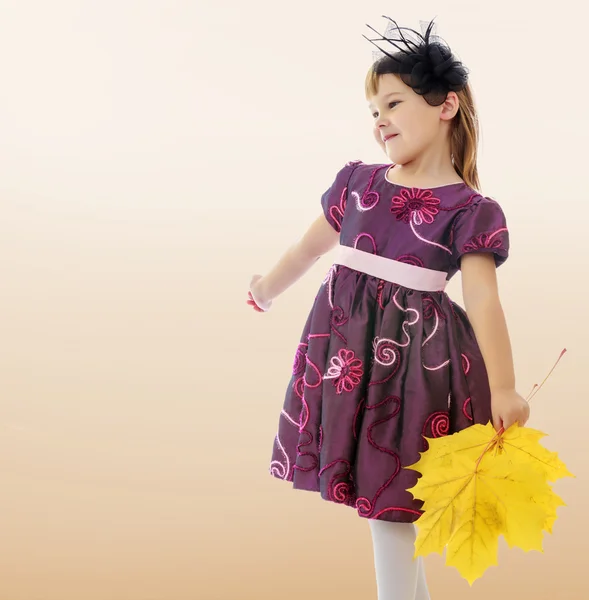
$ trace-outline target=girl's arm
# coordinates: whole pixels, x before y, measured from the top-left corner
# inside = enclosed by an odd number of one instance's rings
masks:
[[[329,223],[322,213],[311,225],[299,241],[290,247],[268,274],[263,277],[252,280],[251,288],[252,296],[260,306],[268,305],[309,270],[318,259],[338,244],[339,240],[339,235]]]
[[[504,314],[499,295],[494,254],[473,253],[464,255],[461,260],[461,266],[463,289],[463,296],[468,317],[471,323],[486,366],[491,391],[493,419],[496,429],[507,428],[517,421],[522,427],[529,418],[529,405],[515,390],[516,384],[511,344]]]

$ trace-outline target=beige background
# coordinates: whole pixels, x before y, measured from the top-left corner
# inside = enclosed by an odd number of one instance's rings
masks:
[[[502,202],[512,229],[513,257],[500,271],[503,298],[511,329],[522,393],[545,374],[565,345],[570,352],[534,404],[530,424],[551,434],[545,444],[558,451],[577,478],[556,486],[567,502],[542,554],[501,550],[500,563],[471,589],[438,556],[427,560],[433,600],[520,598],[579,600],[589,596],[586,568],[589,489],[586,457],[588,408],[587,231],[587,83],[583,73],[585,9],[564,1],[545,11],[532,2],[422,2],[418,11],[391,2],[303,1],[294,5],[265,1],[3,0],[0,4],[0,148],[2,216],[0,220],[0,600],[275,600],[376,598],[368,526],[347,508],[330,505],[270,478],[266,468],[300,328],[329,260],[328,256],[263,316],[247,310],[244,298],[251,273],[264,271],[319,212],[319,197],[343,163],[356,157],[368,162],[384,160],[370,135],[370,117],[363,98],[363,79],[371,57],[370,45],[361,37],[366,21],[381,27],[384,12],[411,26],[437,15],[442,34],[470,67],[484,131],[480,168],[485,191]],[[460,301],[458,277],[448,291]]]

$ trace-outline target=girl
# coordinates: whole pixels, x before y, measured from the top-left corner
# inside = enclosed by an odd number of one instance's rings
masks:
[[[350,506],[369,522],[372,534],[379,600],[427,600],[429,596],[421,560],[414,560],[415,522],[423,504],[406,491],[416,483],[416,472],[403,468],[416,462],[427,447],[426,437],[443,436],[491,419],[496,429],[528,421],[529,405],[516,391],[510,342],[498,293],[496,270],[508,258],[509,240],[504,213],[498,203],[480,193],[477,169],[477,120],[466,69],[443,42],[431,35],[432,22],[423,35],[392,24],[381,39],[395,48],[371,65],[365,87],[377,139],[392,162],[375,166],[356,161],[344,165],[321,200],[323,212],[300,239],[266,276],[252,278],[248,302],[258,311],[268,310],[273,300],[302,276],[320,257],[337,246],[337,255],[314,301],[298,347],[274,445],[270,471],[273,476],[291,482],[294,488],[318,492],[325,500]],[[447,297],[445,285],[460,269],[466,311]]]

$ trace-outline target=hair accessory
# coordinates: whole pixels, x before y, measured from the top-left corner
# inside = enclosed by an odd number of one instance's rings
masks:
[[[375,39],[365,38],[377,48],[374,54],[374,70],[377,75],[396,74],[417,93],[423,96],[430,105],[437,106],[444,102],[449,91],[459,91],[465,88],[468,82],[468,71],[461,61],[456,58],[448,46],[434,31],[434,21],[428,22],[420,21],[421,33],[406,27],[400,27],[392,18],[384,16],[389,22],[383,35],[379,34],[375,29],[368,25],[366,26],[380,36]],[[383,49],[378,43],[388,43],[393,48]]]

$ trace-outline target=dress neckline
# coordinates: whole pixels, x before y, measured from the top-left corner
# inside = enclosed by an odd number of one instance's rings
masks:
[[[384,171],[384,180],[390,185],[406,189],[412,189],[420,191],[433,190],[445,189],[446,188],[461,187],[462,186],[467,187],[465,182],[461,181],[437,186],[422,187],[416,186],[410,186],[402,184],[392,181],[388,178],[388,173],[395,165],[393,164],[386,167]]]

